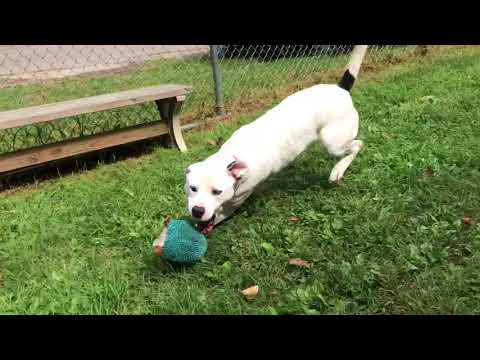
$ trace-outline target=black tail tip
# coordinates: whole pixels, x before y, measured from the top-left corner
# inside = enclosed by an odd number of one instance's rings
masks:
[[[338,84],[339,87],[346,90],[350,92],[351,88],[352,89],[355,82],[355,77],[351,74],[349,70],[347,69],[343,75],[341,79]]]

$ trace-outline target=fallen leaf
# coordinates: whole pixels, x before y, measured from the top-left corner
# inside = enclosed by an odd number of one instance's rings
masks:
[[[169,224],[171,220],[171,216],[167,216],[164,220],[163,224],[165,225],[163,226],[168,226],[168,224]]]
[[[289,260],[289,264],[292,265],[300,267],[310,268],[313,265],[307,261],[297,258],[298,259],[293,259]]]
[[[390,134],[386,133],[382,133],[382,135],[385,139],[389,140],[393,138],[392,137]]]
[[[437,101],[437,98],[433,96],[425,96],[419,99],[421,100],[419,101],[424,102],[429,102],[433,104],[434,103]]]
[[[156,256],[161,256],[163,253],[163,247],[158,245],[156,245],[155,247],[154,245],[153,251]]]
[[[208,144],[214,146],[221,146],[225,141],[224,139],[220,137],[221,138],[219,138],[215,140],[211,140],[207,141]]]
[[[293,215],[295,216],[292,216],[288,219],[291,221],[295,223],[299,222],[301,219],[300,217]]]
[[[248,299],[252,299],[252,298],[256,297],[259,291],[259,286],[256,285],[245,289],[241,291],[244,296]]]
[[[425,171],[424,169],[423,176],[427,177],[431,177],[435,174],[434,173],[433,169],[429,168],[428,167]]]
[[[464,225],[469,226],[474,224],[474,220],[472,218],[468,217],[464,217],[463,219],[462,217],[462,221]]]

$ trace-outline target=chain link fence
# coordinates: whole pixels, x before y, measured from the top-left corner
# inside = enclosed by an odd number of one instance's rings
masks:
[[[279,100],[293,92],[319,83],[338,82],[349,59],[350,53],[353,49],[353,45],[217,45],[212,52],[211,57],[217,54],[221,79],[216,81],[217,93],[217,112],[221,113],[223,107],[227,112],[237,105],[255,106],[256,102],[267,106],[270,102]],[[374,45],[369,48],[364,66],[370,66],[382,63],[387,64],[393,58],[399,56],[410,56],[418,46]]]
[[[0,45],[0,111],[3,111],[137,88],[168,83],[191,85],[194,90],[185,103],[182,118],[183,123],[200,122],[221,113],[242,112],[263,108],[293,92],[316,83],[338,81],[347,62],[353,45],[153,45],[146,46],[130,45]],[[157,120],[159,116],[154,103],[135,106],[68,118],[53,122],[20,128],[0,131],[0,154],[31,147]],[[417,46],[386,46],[372,45],[369,50],[364,66],[388,64],[392,58],[412,55]]]

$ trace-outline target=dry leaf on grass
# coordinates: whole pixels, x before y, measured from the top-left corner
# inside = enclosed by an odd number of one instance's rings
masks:
[[[164,226],[168,226],[168,224],[169,224],[171,220],[171,216],[167,216],[164,220],[163,222]]]
[[[292,216],[288,219],[291,221],[295,223],[299,222],[301,219],[300,217],[293,215],[295,216]]]
[[[437,98],[433,96],[423,96],[425,97],[421,97],[420,100],[422,102],[428,102],[432,104],[436,102],[437,102]]]
[[[211,140],[207,141],[208,144],[214,146],[219,146],[224,145],[222,144],[226,141],[222,138],[219,138],[215,140]]]
[[[425,171],[424,169],[423,176],[427,177],[431,177],[435,174],[434,173],[433,169],[429,168],[428,167]]]
[[[252,299],[252,298],[256,297],[259,291],[259,286],[256,285],[245,289],[241,291],[244,296],[248,299]]]
[[[300,259],[291,259],[290,261],[289,259],[289,264],[292,265],[300,267],[310,268],[313,265],[307,261]]]
[[[153,251],[155,255],[159,257],[162,256],[163,252],[163,247],[158,245],[157,245],[153,247]]]
[[[462,219],[462,223],[467,226],[473,225],[474,224],[474,220],[472,218],[468,217],[465,217]]]

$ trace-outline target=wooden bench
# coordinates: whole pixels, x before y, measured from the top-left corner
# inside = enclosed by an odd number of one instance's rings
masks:
[[[168,84],[108,94],[8,111],[0,112],[0,130],[16,128],[43,123],[74,116],[155,101],[160,114],[160,120],[93,135],[85,136],[64,141],[6,153],[0,155],[0,174],[74,156],[88,153],[138,141],[156,138],[162,135],[169,134],[172,145],[183,152],[187,150],[181,131],[179,115],[183,103],[191,88],[183,85],[172,85]]]

